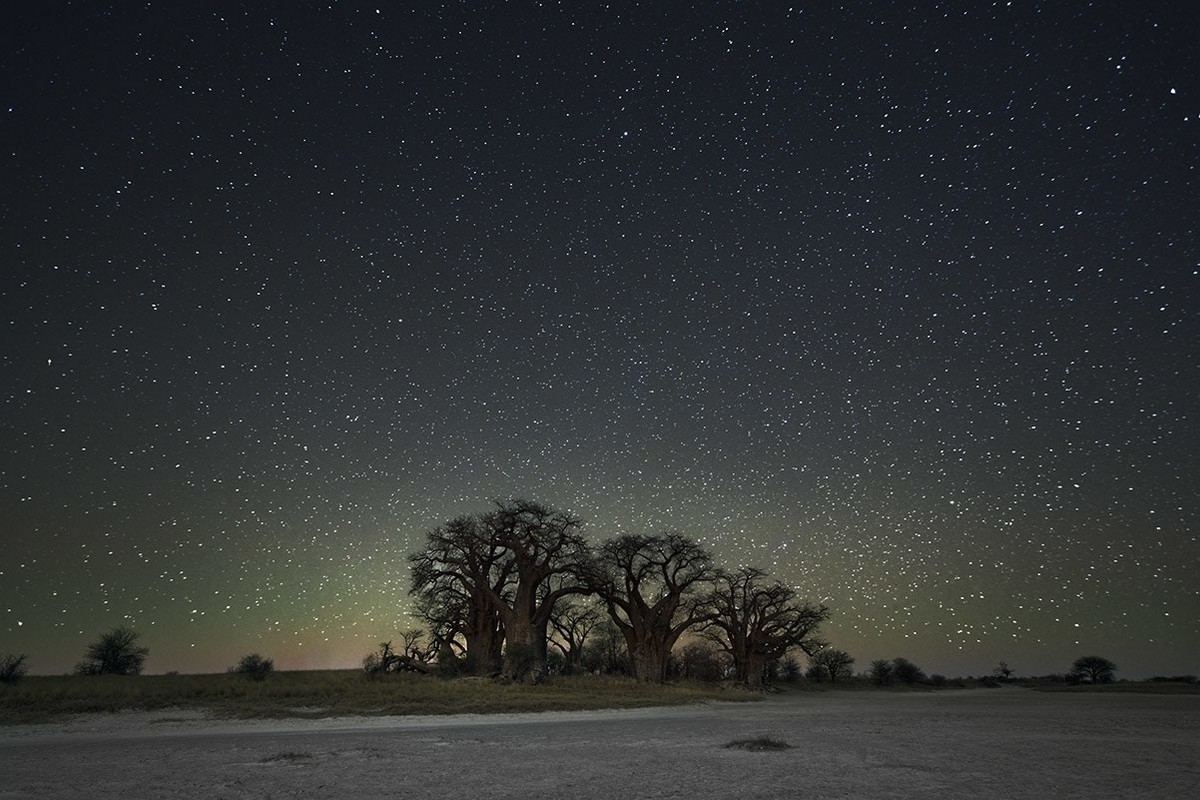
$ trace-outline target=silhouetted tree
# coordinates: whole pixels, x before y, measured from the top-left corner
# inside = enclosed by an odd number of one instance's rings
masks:
[[[577,672],[581,669],[584,645],[592,631],[602,620],[602,612],[594,605],[589,605],[575,598],[568,597],[561,600],[556,604],[551,614],[550,623],[554,633],[550,641],[563,655],[563,672],[568,675]]]
[[[402,646],[403,652],[394,651],[391,641],[382,642],[378,651],[369,654],[362,660],[362,670],[369,677],[402,671],[430,674],[432,670],[429,664],[435,654],[432,648],[423,638],[423,632],[419,630],[412,630],[404,632],[406,642]],[[451,676],[462,674],[461,664],[456,659],[452,665],[438,665],[445,668],[445,673]],[[409,636],[415,636],[415,640],[409,640]]]
[[[236,666],[230,668],[229,672],[243,675],[253,680],[262,681],[274,670],[273,659],[265,658],[255,652],[242,657]]]
[[[481,526],[488,532],[488,538],[506,550],[510,558],[513,575],[510,593],[498,592],[492,584],[485,588],[491,603],[503,622],[505,639],[504,676],[510,679],[540,681],[545,671],[548,625],[555,603],[571,594],[591,594],[590,575],[593,569],[590,547],[579,532],[581,521],[575,517],[542,504],[519,499],[508,503],[497,503],[497,509],[480,517]],[[557,577],[555,588],[544,590],[543,584]]]
[[[379,650],[370,653],[364,657],[361,663],[362,669],[365,675],[372,678],[386,673],[394,655],[391,641],[380,643]]]
[[[831,683],[835,683],[841,677],[848,677],[850,673],[850,668],[856,660],[845,651],[831,648],[823,648],[810,657],[810,662],[820,677],[828,676]]]
[[[785,655],[789,649],[798,647],[810,656],[825,644],[815,636],[818,626],[829,617],[828,607],[797,602],[795,590],[777,581],[767,580],[765,573],[755,568],[744,567],[732,573],[720,571],[715,580],[715,589],[703,600],[709,611],[700,633],[720,646],[733,658],[736,679],[752,687],[762,686],[768,663]]]
[[[803,669],[798,659],[793,655],[789,654],[782,659],[778,661],[778,667],[777,672],[779,676],[783,681],[791,683],[798,681],[801,677],[803,673]]]
[[[133,675],[140,674],[149,652],[148,648],[136,646],[140,634],[123,627],[118,627],[101,635],[99,639],[88,646],[84,659],[76,667],[76,673],[84,675],[100,675],[104,674]]]
[[[607,606],[610,617],[624,636],[635,676],[639,681],[660,682],[666,680],[668,661],[675,644],[684,632],[706,618],[707,612],[696,603],[700,588],[706,589],[716,573],[710,552],[676,532],[658,535],[623,535],[602,544],[598,551],[599,579],[594,587]]]
[[[1088,679],[1092,683],[1107,683],[1112,681],[1117,667],[1111,660],[1097,656],[1085,656],[1077,659],[1072,666],[1072,674]]]
[[[871,662],[868,674],[872,681],[879,685],[888,685],[892,682],[893,676],[893,666],[891,661],[886,659],[878,659]]]
[[[438,654],[438,644],[436,640],[427,636],[425,631],[419,628],[411,628],[400,632],[401,642],[400,654],[416,662],[427,664],[433,661]]]
[[[478,675],[489,675],[498,672],[504,637],[503,620],[495,599],[507,604],[511,584],[515,576],[515,564],[511,553],[497,537],[495,531],[475,515],[463,515],[428,533],[425,548],[409,557],[412,574],[411,593],[417,598],[416,609],[429,626],[437,649],[452,648],[460,637],[463,642],[461,650],[471,672]]]
[[[916,683],[923,682],[926,677],[922,669],[906,658],[898,657],[892,660],[892,676],[898,682],[910,685]]]
[[[0,684],[4,684],[9,685],[17,683],[20,679],[24,677],[27,671],[26,658],[24,654],[18,655],[8,654],[0,662]]]
[[[998,678],[1006,681],[1010,679],[1014,672],[1005,661],[1000,661],[998,667],[993,670],[993,674]]]

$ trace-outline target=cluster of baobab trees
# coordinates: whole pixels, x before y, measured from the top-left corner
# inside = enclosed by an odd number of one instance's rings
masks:
[[[624,638],[634,676],[643,682],[665,681],[671,652],[688,630],[717,644],[730,657],[736,678],[749,685],[760,685],[768,665],[796,647],[811,655],[826,645],[817,636],[818,626],[828,618],[829,609],[799,599],[794,589],[749,566],[730,571],[716,565],[709,550],[680,534],[622,535],[594,546],[582,535],[580,519],[535,501],[497,502],[491,511],[457,517],[427,533],[423,549],[410,556],[413,597],[439,651],[438,661],[452,660],[476,676],[499,674],[514,680],[540,680],[546,671],[548,632],[552,625],[566,642],[567,661],[582,642],[572,642],[573,598],[594,597]]]

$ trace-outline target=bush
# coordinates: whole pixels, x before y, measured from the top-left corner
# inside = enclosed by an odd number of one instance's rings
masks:
[[[17,655],[8,654],[0,663],[0,683],[7,685],[15,684],[27,673],[26,658],[25,654]]]
[[[947,680],[945,676],[940,674],[934,674],[929,677],[930,684],[936,687],[943,687],[947,684]]]
[[[255,652],[242,657],[236,666],[230,668],[229,672],[240,674],[257,681],[263,681],[274,669],[273,660],[263,657]]]
[[[676,650],[673,658],[675,675],[681,678],[715,682],[721,680],[725,673],[722,653],[713,644],[696,641]]]
[[[84,658],[75,668],[76,673],[83,675],[136,675],[140,674],[149,652],[148,648],[136,646],[136,642],[140,635],[133,631],[123,627],[118,627],[100,636],[97,641],[89,645]]]
[[[538,651],[534,645],[523,643],[506,644],[506,649],[504,654],[506,665],[512,664],[512,678],[522,684],[528,680],[534,683],[540,683],[544,676],[538,673]]]
[[[552,649],[547,652],[546,659],[546,674],[551,676],[567,674],[567,663],[565,657],[556,650]]]
[[[924,671],[912,662],[904,658],[898,657],[892,660],[892,676],[898,681],[902,683],[911,685],[917,683],[924,682],[926,678]]]

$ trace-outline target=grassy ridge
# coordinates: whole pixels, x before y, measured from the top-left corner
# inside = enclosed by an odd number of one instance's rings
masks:
[[[665,686],[641,684],[629,679],[591,676],[557,677],[537,686],[503,684],[481,679],[446,680],[402,673],[368,680],[359,670],[276,672],[263,681],[253,681],[235,674],[124,676],[29,676],[16,685],[0,687],[0,724],[40,722],[71,714],[171,708],[204,709],[225,717],[311,718],[350,715],[397,715],[576,710],[674,705],[717,699],[754,699],[751,693],[727,692],[711,684],[693,683]]]

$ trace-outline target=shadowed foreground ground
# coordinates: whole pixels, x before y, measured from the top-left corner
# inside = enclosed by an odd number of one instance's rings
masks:
[[[503,798],[719,797],[854,798],[1002,797],[1007,798],[1191,798],[1200,796],[1200,696],[1057,694],[1007,688],[927,693],[796,693],[773,696],[762,702],[623,711],[453,717],[379,718],[239,722],[197,721],[184,712],[95,716],[66,723],[0,729],[0,797],[181,798],[356,798],[383,796]],[[766,735],[794,746],[778,753],[725,749],[729,741]]]

